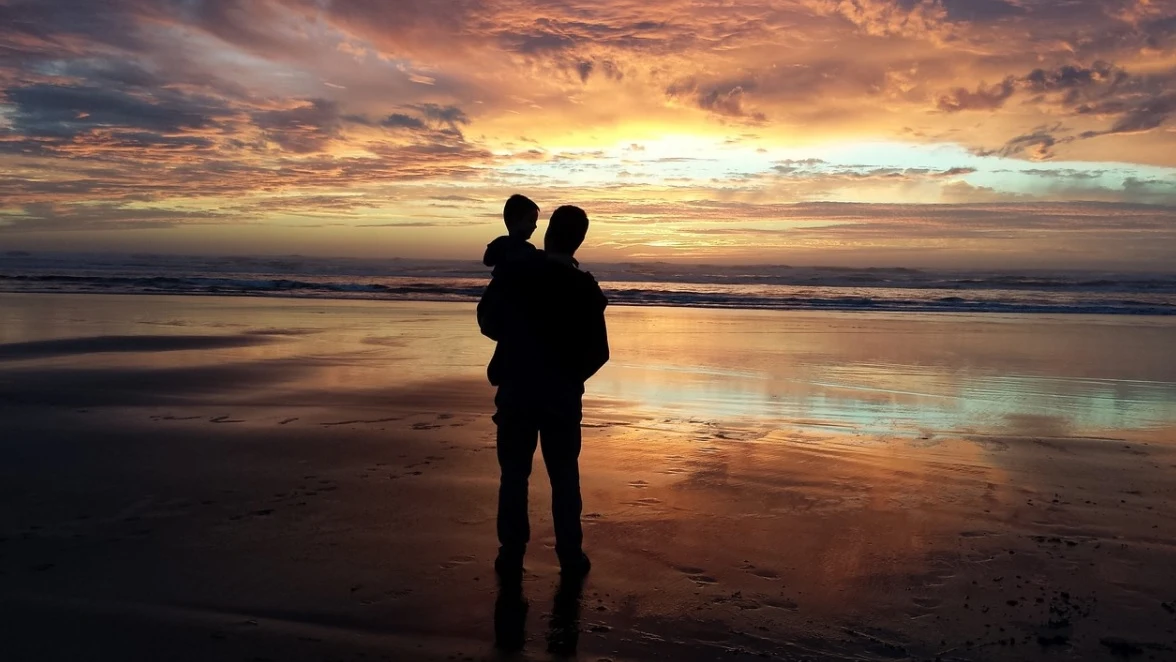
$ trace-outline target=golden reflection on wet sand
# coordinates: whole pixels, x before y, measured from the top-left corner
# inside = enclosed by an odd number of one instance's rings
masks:
[[[1039,434],[1045,427],[1057,434],[1082,434],[1090,430],[1138,430],[1176,423],[1176,361],[1169,349],[1176,340],[1176,321],[1164,318],[832,313],[615,307],[608,312],[614,359],[589,385],[589,395],[625,403],[645,417],[696,418],[741,426],[777,422],[838,426],[861,432],[927,435],[964,433]],[[367,389],[439,378],[480,378],[493,345],[476,333],[471,305],[422,302],[320,301],[203,297],[125,297],[6,295],[0,342],[14,343],[61,338],[142,335],[243,335],[257,342],[237,347],[154,352],[138,350],[130,340],[122,352],[74,353],[22,361],[20,366],[72,367],[171,368],[219,363],[302,363],[309,368],[303,386],[335,390]]]

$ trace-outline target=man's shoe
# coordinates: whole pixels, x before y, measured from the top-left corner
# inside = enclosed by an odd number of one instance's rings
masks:
[[[495,573],[502,579],[508,581],[516,581],[521,580],[524,571],[523,564],[523,556],[500,552],[497,557],[494,563]]]
[[[591,562],[587,555],[581,550],[579,553],[560,559],[560,574],[565,577],[582,577],[587,575],[591,568]]]

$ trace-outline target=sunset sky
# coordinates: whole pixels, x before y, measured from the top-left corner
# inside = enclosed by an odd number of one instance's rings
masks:
[[[1176,262],[1176,0],[0,0],[0,250],[479,258],[484,244],[502,231],[501,202],[514,191],[530,195],[548,213],[560,204],[580,204],[593,220],[585,259],[899,266],[1171,268]]]

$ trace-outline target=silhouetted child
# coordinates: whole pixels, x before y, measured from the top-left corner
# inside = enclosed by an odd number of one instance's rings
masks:
[[[484,255],[483,262],[485,266],[492,267],[507,263],[536,257],[540,251],[528,241],[537,227],[539,208],[531,199],[519,194],[514,194],[505,203],[503,215],[508,234],[497,238],[488,245]]]

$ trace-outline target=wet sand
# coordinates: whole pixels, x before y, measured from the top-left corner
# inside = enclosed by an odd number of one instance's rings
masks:
[[[580,591],[560,590],[541,462],[533,480],[533,540],[521,597],[499,591],[492,574],[496,469],[484,363],[492,347],[474,332],[470,305],[195,298],[3,295],[0,309],[0,635],[6,660],[287,660],[601,659],[605,660],[1176,659],[1176,367],[1172,353],[1176,322],[1161,319],[839,314],[620,308],[609,311],[614,360],[589,386],[582,461],[586,546],[596,566]],[[524,643],[519,654],[496,650],[495,635]]]

